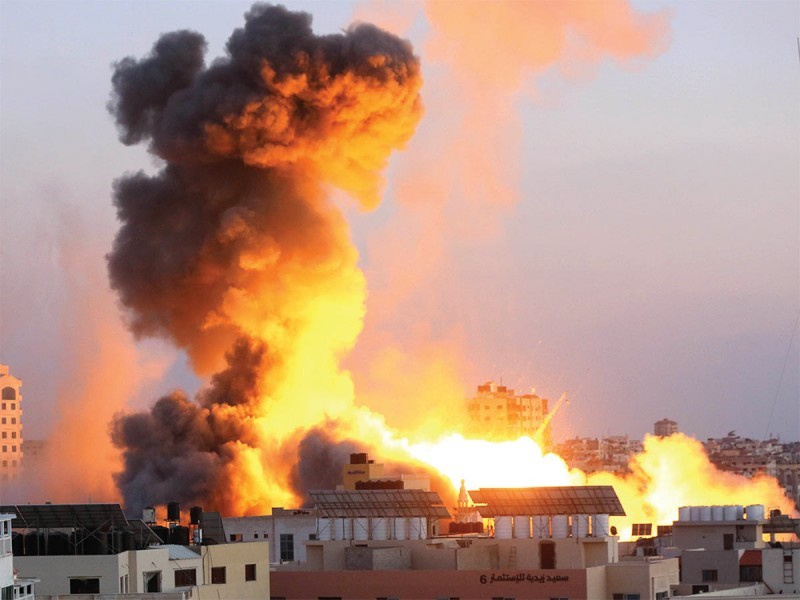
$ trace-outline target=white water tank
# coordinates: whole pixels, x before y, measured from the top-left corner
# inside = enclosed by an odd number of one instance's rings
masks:
[[[763,505],[750,505],[745,508],[745,511],[747,520],[763,520],[765,517],[765,510]]]
[[[333,519],[324,517],[319,517],[317,523],[318,539],[324,541],[329,541],[333,539],[334,533],[334,524]]]
[[[409,532],[408,539],[426,539],[427,535],[427,521],[425,517],[411,517],[408,521]]]
[[[335,540],[353,540],[353,526],[352,519],[348,518],[335,518],[334,537]]]
[[[400,540],[404,540],[408,539],[408,518],[394,518],[394,539]]]
[[[522,515],[518,515],[513,517],[513,526],[514,538],[521,539],[531,538],[531,520],[530,516]]]
[[[724,505],[723,508],[723,521],[737,521],[737,510],[735,505]]]
[[[559,539],[568,537],[569,533],[569,519],[567,515],[555,515],[551,517],[552,537]]]
[[[690,521],[700,521],[700,506],[691,506],[690,509]]]
[[[353,539],[361,541],[362,540],[369,540],[369,519],[364,517],[353,518]]]
[[[512,539],[512,518],[509,516],[496,516],[494,518],[495,538],[500,539]]]
[[[587,537],[589,533],[589,515],[579,514],[572,516],[572,537],[581,538]]]
[[[711,521],[724,521],[724,507],[720,505],[711,506]]]
[[[390,522],[389,518],[372,518],[370,525],[371,539],[376,540],[387,540],[389,536],[389,532]]]
[[[691,521],[691,507],[687,506],[679,507],[679,520],[684,522]]]
[[[550,538],[550,520],[548,515],[537,515],[532,517],[533,533],[533,537],[542,539],[543,538]]]
[[[699,521],[711,521],[711,506],[699,506]]]
[[[593,516],[592,527],[592,532],[593,536],[598,537],[604,537],[609,535],[609,514],[597,514]]]

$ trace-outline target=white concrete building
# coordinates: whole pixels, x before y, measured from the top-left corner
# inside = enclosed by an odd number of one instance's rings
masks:
[[[8,365],[0,365],[0,483],[19,477],[21,471],[23,455],[22,448],[23,439],[22,434],[22,395],[21,391],[22,381],[10,374]]]
[[[0,599],[5,600],[34,600],[36,579],[30,578],[18,578],[15,574],[12,547],[12,531],[11,522],[14,517],[14,514],[0,513]]]
[[[21,576],[37,579],[36,594],[39,599],[57,598],[68,594],[89,597],[108,595],[150,600],[157,593],[160,600],[208,599],[223,600],[263,599],[269,597],[269,542],[191,546],[158,543],[158,536],[141,521],[128,521],[117,504],[56,505],[25,505],[2,507],[9,523],[14,522],[14,538],[8,527],[7,547],[20,549],[15,557],[15,567]]]

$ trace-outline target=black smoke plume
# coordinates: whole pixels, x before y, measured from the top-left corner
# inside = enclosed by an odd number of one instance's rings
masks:
[[[218,373],[194,401],[179,391],[160,398],[148,413],[119,416],[112,425],[114,443],[123,451],[124,470],[115,477],[129,509],[175,500],[241,513],[267,510],[270,498],[253,497],[258,481],[243,481],[235,463],[243,448],[261,453],[258,419],[269,419],[270,402],[287,361],[292,361],[291,342],[315,323],[308,308],[334,291],[356,286],[362,280],[344,219],[326,199],[329,184],[346,190],[367,206],[375,205],[380,186],[380,173],[391,151],[405,144],[421,115],[419,64],[408,43],[365,23],[338,35],[315,36],[309,15],[258,3],[245,16],[245,25],[230,36],[225,57],[204,65],[205,40],[198,32],[182,31],[163,34],[145,59],[126,58],[116,63],[110,107],[124,144],[148,142],[150,152],[166,163],[161,172],[127,174],[114,183],[114,200],[121,225],[108,258],[109,275],[135,336],[162,336],[186,351],[198,373]],[[335,352],[347,350],[351,335],[331,344]],[[354,314],[361,315],[363,299],[356,289]]]

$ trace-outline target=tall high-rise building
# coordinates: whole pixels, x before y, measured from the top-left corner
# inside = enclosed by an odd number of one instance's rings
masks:
[[[667,437],[675,433],[678,433],[678,423],[674,421],[665,418],[654,423],[654,435],[661,437]]]
[[[22,395],[20,391],[23,382],[9,373],[9,367],[5,365],[0,365],[0,481],[6,481],[16,478],[21,471],[22,463],[22,405]]]
[[[471,433],[483,439],[502,440],[512,440],[524,436],[535,437],[538,433],[540,442],[548,443],[548,431],[539,431],[548,413],[548,401],[536,395],[532,389],[529,394],[517,395],[513,389],[490,382],[478,386],[476,396],[469,400],[467,405],[469,422]]]

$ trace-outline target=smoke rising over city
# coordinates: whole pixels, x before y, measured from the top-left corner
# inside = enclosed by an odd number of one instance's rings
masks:
[[[263,480],[262,453],[296,429],[310,425],[337,409],[325,386],[337,386],[337,356],[349,348],[360,330],[364,306],[364,283],[344,220],[327,199],[327,185],[341,188],[369,207],[376,204],[381,183],[380,172],[392,150],[404,145],[421,115],[419,64],[408,43],[365,23],[340,34],[316,37],[311,30],[311,15],[256,4],[227,42],[227,56],[204,66],[205,39],[199,33],[180,31],[163,35],[144,59],[125,58],[115,65],[111,106],[124,144],[148,142],[150,152],[167,163],[157,175],[127,174],[115,182],[114,199],[121,225],[108,260],[110,278],[136,336],[162,336],[186,351],[198,373],[217,373],[193,402],[178,390],[159,399],[149,413],[119,416],[113,425],[113,441],[123,452],[125,470],[116,477],[129,508],[175,499],[249,510],[236,481],[246,472],[249,491],[259,497],[257,482]],[[305,391],[309,379],[320,381]]]

